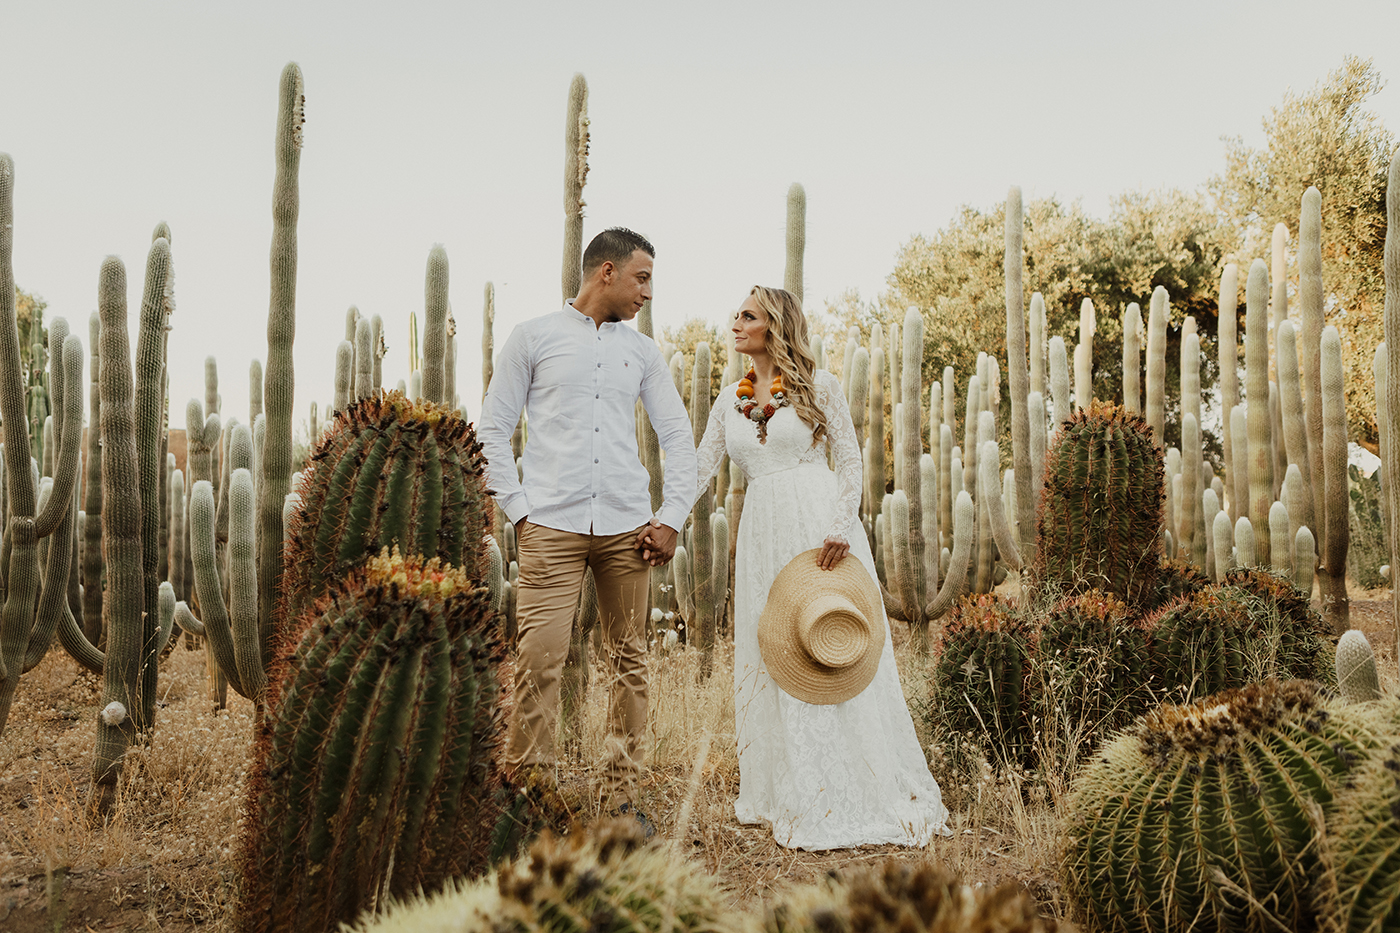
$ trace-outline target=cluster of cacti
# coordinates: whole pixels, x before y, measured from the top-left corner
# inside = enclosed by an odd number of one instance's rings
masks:
[[[1216,694],[1190,705],[1161,707],[1107,745],[1078,777],[1063,822],[1062,878],[1076,910],[1091,929],[1117,930],[1314,928],[1326,906],[1315,883],[1326,862],[1318,837],[1318,807],[1326,814],[1369,751],[1385,741],[1385,717],[1365,708],[1324,702],[1314,685],[1303,681],[1270,681]]]
[[[462,571],[437,561],[384,552],[332,587],[324,601],[284,631],[249,781],[239,913],[242,930],[322,930],[353,919],[377,900],[435,890],[452,878],[478,873],[486,867],[496,819],[496,755],[503,733],[500,672],[505,653],[491,616],[487,592]]]

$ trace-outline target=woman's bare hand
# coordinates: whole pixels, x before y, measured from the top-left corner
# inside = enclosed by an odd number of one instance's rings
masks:
[[[827,538],[817,560],[818,565],[824,570],[832,570],[849,552],[849,546],[846,542],[833,538]]]

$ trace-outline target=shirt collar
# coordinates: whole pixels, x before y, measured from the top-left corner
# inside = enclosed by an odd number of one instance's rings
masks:
[[[609,329],[616,325],[616,322],[610,321],[603,321],[602,326],[598,326],[598,322],[593,319],[583,312],[574,307],[573,297],[564,304],[564,317],[569,318],[573,321],[583,321],[593,328],[603,331],[603,329]]]

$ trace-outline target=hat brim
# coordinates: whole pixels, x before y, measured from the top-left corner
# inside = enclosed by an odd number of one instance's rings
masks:
[[[874,678],[884,646],[886,625],[879,588],[861,562],[849,555],[830,570],[822,570],[817,563],[820,547],[797,554],[775,577],[757,627],[760,652],[767,672],[778,687],[796,699],[819,706],[844,702],[860,694]],[[835,593],[849,600],[868,626],[869,638],[866,650],[856,662],[840,668],[826,667],[811,657],[798,640],[798,622],[801,608],[817,595]]]

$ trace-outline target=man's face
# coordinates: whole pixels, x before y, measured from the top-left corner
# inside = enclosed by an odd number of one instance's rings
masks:
[[[644,250],[638,249],[620,266],[615,266],[605,272],[605,289],[609,313],[608,320],[616,322],[630,321],[634,319],[644,303],[652,297],[651,287],[653,260]]]

